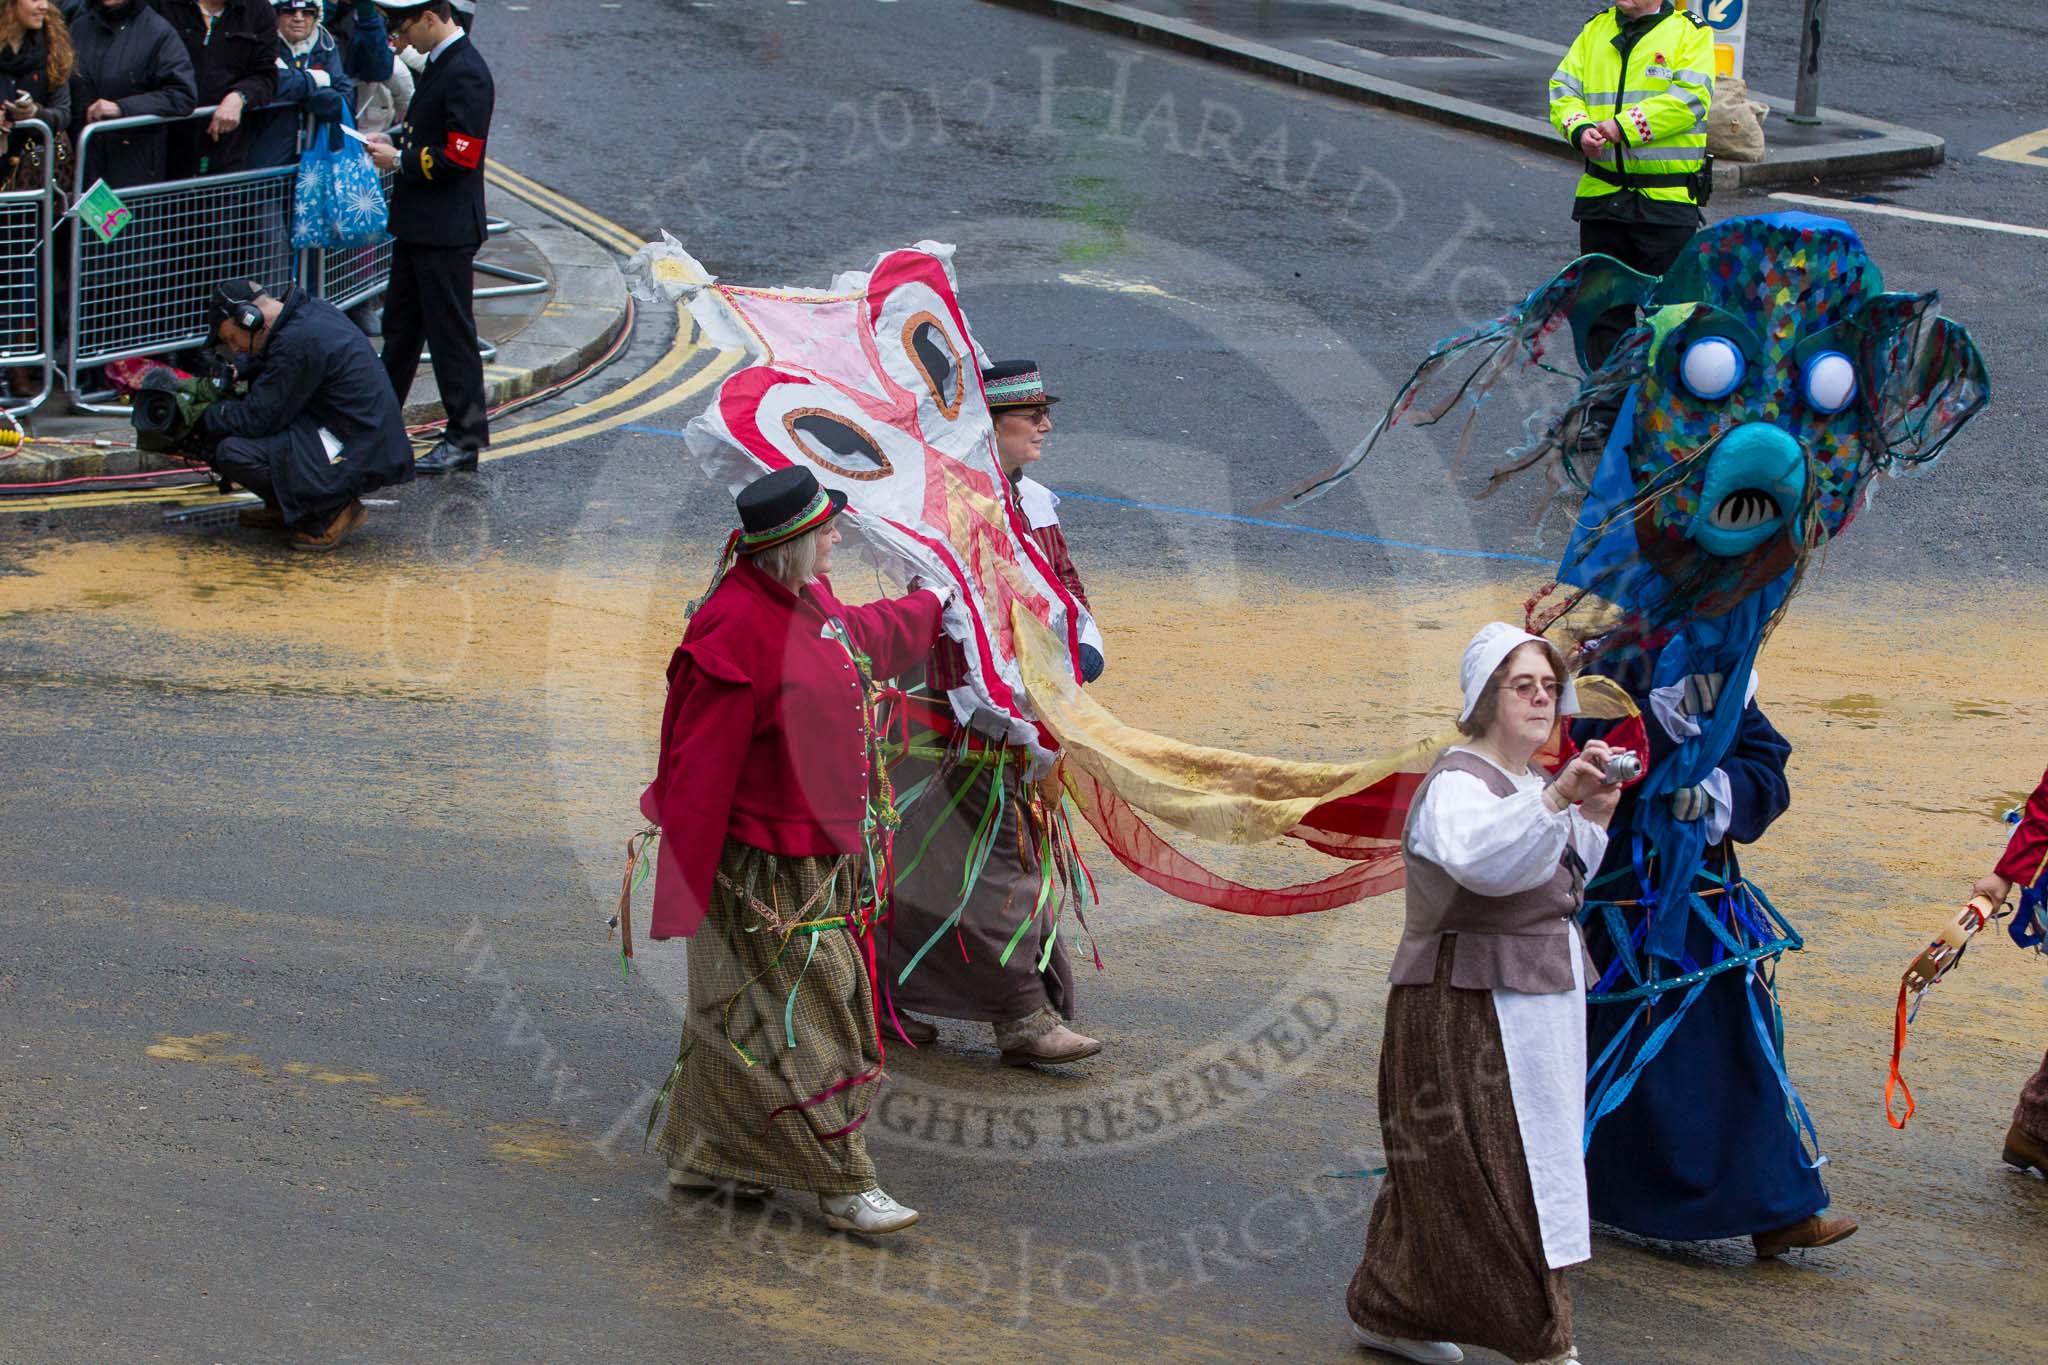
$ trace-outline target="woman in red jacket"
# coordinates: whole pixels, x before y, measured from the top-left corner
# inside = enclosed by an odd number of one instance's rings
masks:
[[[2048,773],[2043,778],[2027,802],[2005,852],[1993,871],[1976,883],[1972,892],[2002,906],[2016,888],[2042,890],[2048,877]],[[2036,1171],[2048,1177],[2048,1056],[2023,1088],[2003,1148],[2003,1159],[2015,1168]],[[2022,899],[2021,912],[2024,916],[2031,901]]]
[[[920,662],[938,636],[944,597],[933,589],[859,607],[838,603],[827,580],[845,494],[822,489],[808,470],[793,466],[755,480],[736,498],[743,527],[728,544],[724,566],[671,660],[657,775],[642,797],[642,812],[661,827],[651,938],[689,937],[687,1018],[661,1145],[673,1186],[763,1196],[780,1186],[814,1191],[830,1227],[873,1234],[900,1230],[919,1218],[880,1189],[860,1131],[881,1066],[872,990],[856,931],[874,911],[872,841],[888,812],[878,797],[873,684]]]

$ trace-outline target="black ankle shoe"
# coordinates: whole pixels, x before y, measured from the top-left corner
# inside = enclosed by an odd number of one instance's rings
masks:
[[[435,475],[461,470],[476,469],[478,462],[478,452],[472,449],[465,449],[443,439],[428,454],[416,458],[415,469],[417,473]]]

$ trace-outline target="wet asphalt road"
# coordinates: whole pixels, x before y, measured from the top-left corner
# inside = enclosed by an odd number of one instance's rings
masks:
[[[1059,1077],[995,1071],[984,1039],[960,1027],[935,1054],[904,1060],[873,1140],[887,1186],[929,1214],[918,1232],[876,1248],[821,1234],[797,1201],[734,1209],[668,1203],[638,1131],[675,1040],[675,957],[650,953],[629,985],[602,944],[603,900],[647,765],[662,660],[730,513],[678,453],[689,410],[405,491],[346,554],[307,565],[246,536],[166,533],[149,509],[0,519],[0,831],[0,1225],[0,1360],[948,1358],[1347,1358],[1339,1309],[1371,1183],[1329,1177],[1375,1164],[1371,1082],[1392,910],[1255,924],[1169,908],[1112,872],[1097,926],[1108,970],[1084,982],[1086,1020],[1111,1042],[1101,1065]],[[1445,478],[1449,442],[1426,437],[1293,520],[1321,535],[1193,515],[1245,513],[1349,444],[1434,339],[1497,312],[1574,254],[1564,163],[1088,35],[1006,9],[949,1],[495,6],[480,27],[502,91],[493,155],[646,236],[667,227],[724,278],[810,285],[920,237],[954,241],[969,316],[990,353],[1040,357],[1063,398],[1049,471],[1086,575],[1154,633],[1127,632],[1118,666],[1193,738],[1314,753],[1304,716],[1358,716],[1359,676],[1400,673],[1410,647],[1271,602],[1342,600],[1346,613],[1535,585],[1557,547],[1515,491],[1479,504]],[[2002,1060],[1945,1057],[1941,1106],[1901,1145],[1849,1082],[1815,1097],[1857,1207],[1882,1211],[1859,1241],[1803,1263],[1751,1268],[1741,1249],[1602,1244],[1578,1286],[1581,1347],[1591,1361],[2034,1359],[2039,1328],[2000,1291],[2048,1250],[2048,1200],[1983,1159],[2048,1009],[2017,970],[1982,988]],[[1991,360],[1996,405],[1938,470],[1890,489],[1827,559],[1828,584],[1868,583],[1977,620],[2038,578],[2039,242],[1872,218],[1858,223],[1893,288],[1939,287]],[[1951,135],[1956,165],[1900,184],[1842,187],[1921,207],[2048,225],[2039,170],[1963,155],[2022,130],[1972,102],[1915,92],[1948,78],[1894,60],[1959,21],[1919,4],[1838,61],[1828,100]],[[1880,1045],[1886,1000],[1830,991],[1796,1007],[1795,1044],[1823,1078]],[[671,338],[652,318],[609,384],[653,362]],[[1973,29],[1961,60],[1993,72],[1997,45]],[[1989,781],[2024,788],[2039,746]],[[1911,942],[1835,947],[1886,964]],[[1847,629],[1883,630],[1831,595]],[[1264,696],[1266,673],[1309,681]]]

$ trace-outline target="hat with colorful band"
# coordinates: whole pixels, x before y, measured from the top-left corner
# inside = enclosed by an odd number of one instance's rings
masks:
[[[792,465],[763,476],[742,489],[735,499],[742,524],[736,548],[741,554],[751,554],[791,540],[823,525],[845,508],[847,499],[843,492],[823,488],[808,468]]]
[[[1047,394],[1038,362],[1034,360],[1014,360],[995,363],[980,371],[988,406],[992,410],[1016,407],[1048,405],[1060,400]]]

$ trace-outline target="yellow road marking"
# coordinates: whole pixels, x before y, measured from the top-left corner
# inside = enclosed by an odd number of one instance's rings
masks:
[[[1983,157],[2036,166],[2048,166],[2048,155],[2040,154],[2048,150],[2048,130],[2041,130],[2008,140],[1978,153]]]
[[[589,425],[521,441],[510,445],[494,445],[483,452],[480,458],[487,461],[585,439],[601,432],[618,428],[674,406],[731,373],[744,358],[744,351],[733,349],[718,352],[708,363],[685,382],[634,407],[611,415]]]
[[[492,162],[486,168],[487,180],[538,207],[561,210],[564,216],[577,220],[596,236],[607,239],[629,255],[646,245],[645,241],[620,224],[501,164]]]
[[[241,501],[219,496],[210,484],[162,489],[124,490],[93,493],[56,494],[38,497],[8,498],[0,502],[0,513],[22,513],[38,511],[66,510],[150,502],[191,503]]]

